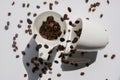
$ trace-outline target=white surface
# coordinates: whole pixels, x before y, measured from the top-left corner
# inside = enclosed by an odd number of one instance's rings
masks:
[[[84,80],[106,80],[104,79],[108,78],[108,80],[120,80],[120,69],[119,71],[120,65],[120,47],[119,43],[120,39],[119,35],[120,33],[120,26],[119,28],[120,22],[119,23],[120,14],[119,16],[120,12],[119,10],[120,4],[119,6],[120,1],[118,0],[112,0],[110,1],[110,5],[107,5],[106,0],[96,0],[99,1],[102,3],[100,7],[98,7],[95,13],[88,13],[88,8],[90,3],[95,2],[94,0],[91,1],[87,4],[85,4],[84,0],[74,0],[76,1],[70,0],[59,0],[59,5],[54,7],[54,11],[59,11],[59,13],[63,15],[64,13],[68,13],[70,17],[73,21],[77,19],[79,17],[83,18],[90,17],[90,20],[105,26],[109,33],[109,45],[104,49],[98,52],[96,61],[91,65],[88,67],[72,71],[62,71],[61,69],[61,65],[59,64],[53,64],[53,69],[52,74],[50,74],[44,75],[42,79],[40,80],[47,80],[50,76],[52,79],[53,80]],[[43,0],[17,0],[15,1],[15,5],[13,6],[11,6],[12,0],[1,0],[0,3],[0,38],[0,55],[1,53],[0,60],[0,76],[1,80],[27,80],[27,78],[24,78],[23,74],[26,73],[27,73],[25,69],[23,64],[22,59],[21,51],[26,49],[26,45],[30,40],[32,36],[28,36],[30,35],[24,33],[24,30],[27,29],[27,24],[26,20],[27,16],[26,13],[29,11],[33,13],[35,12],[39,14],[40,13],[49,10],[48,8],[48,4],[47,6],[42,6],[42,4]],[[19,50],[15,53],[13,52],[11,47],[12,45],[12,39],[15,33],[19,33],[19,37],[17,39],[17,44],[19,48]],[[27,3],[31,3],[29,10],[28,8],[24,8],[24,10],[21,6],[23,2]],[[8,21],[8,19],[11,23],[8,31],[5,31],[4,29],[5,24],[6,26],[6,21]],[[17,24],[18,24],[20,19],[23,19],[24,21],[22,24],[22,28],[20,29],[17,28]],[[72,7],[72,13],[69,13],[68,12],[67,9],[68,6]],[[111,60],[110,58],[112,54],[116,54],[116,55],[115,59]],[[20,58],[18,59],[14,58],[16,54],[20,54]],[[13,13],[12,14],[10,17],[7,17],[7,14],[9,11]],[[102,12],[104,16],[102,19],[99,19],[99,16]],[[62,74],[62,76],[58,78],[56,75],[58,72]],[[36,9],[36,5],[40,5],[41,6],[40,10],[38,10]],[[84,76],[80,76],[80,72],[83,72],[81,71],[85,72],[85,75]],[[106,58],[103,57],[104,54],[108,54],[108,57]],[[55,0],[50,0],[48,2],[52,2]],[[34,20],[36,18],[32,18],[32,16],[29,17]],[[57,58],[59,56],[56,56],[56,60]]]

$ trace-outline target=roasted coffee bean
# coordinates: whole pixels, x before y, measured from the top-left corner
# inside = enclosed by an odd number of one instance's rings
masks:
[[[26,4],[24,3],[22,3],[22,7],[24,8]]]
[[[89,20],[89,18],[86,18],[86,20]]]
[[[72,50],[74,48],[72,44],[70,47]]]
[[[18,24],[17,27],[20,28],[22,27],[21,24]]]
[[[16,55],[16,58],[19,58],[19,55]]]
[[[22,51],[22,55],[25,56],[26,55],[25,51]]]
[[[27,6],[27,8],[31,5],[28,3]]]
[[[57,73],[57,77],[61,77],[61,74],[59,73]]]
[[[87,4],[89,0],[85,0],[85,1]]]
[[[66,40],[64,38],[60,38],[60,41],[63,42]]]
[[[69,7],[68,6],[68,11],[71,12],[73,10]]]
[[[34,34],[33,39],[36,39],[37,35],[38,34]]]
[[[41,6],[37,5],[36,8],[39,9],[40,7]]]
[[[27,77],[27,74],[24,74],[24,77]]]
[[[73,21],[69,21],[69,25],[73,26],[71,27],[76,27],[76,25],[71,22]]]
[[[114,53],[111,57],[111,59],[114,59],[116,56]]]
[[[60,20],[63,22],[64,20],[61,16]]]
[[[15,2],[14,0],[12,3],[12,7],[15,3]]]
[[[69,21],[69,25],[72,25],[72,21]]]
[[[10,24],[10,21],[7,21],[7,26],[11,25]]]
[[[69,19],[67,14],[64,14],[63,20],[69,20]]]
[[[53,80],[50,78],[48,78],[48,80]]]
[[[6,25],[4,28],[6,30],[10,29],[8,28],[10,27]]]
[[[57,64],[59,63],[57,60],[53,61]]]
[[[49,3],[49,9],[52,10],[53,8],[53,3]]]
[[[104,54],[104,58],[107,58],[108,55],[106,54]]]
[[[42,74],[39,74],[39,77],[42,78]]]
[[[52,48],[48,53],[48,54],[52,54],[53,50]]]
[[[11,12],[8,12],[8,16],[11,16]]]
[[[21,23],[23,23],[23,20],[18,21]]]
[[[58,47],[58,51],[61,51],[65,49],[66,48],[62,45],[59,45]]]
[[[78,20],[75,21],[76,25],[77,24],[81,22]]]
[[[80,37],[82,29],[78,29],[80,30],[76,30],[74,31],[77,36]]]
[[[49,47],[46,43],[44,46],[47,50]]]
[[[79,40],[77,39],[79,38],[75,37],[72,42],[73,43],[75,43]]]
[[[88,63],[84,64],[88,67],[90,64]]]
[[[36,17],[37,15],[37,13],[35,13],[34,12],[33,17]]]
[[[109,2],[111,1],[107,0],[107,4],[111,3]]]
[[[28,18],[27,17],[27,22],[28,24],[32,24],[32,21]]]
[[[86,73],[82,72],[80,74],[81,76],[85,76],[83,75]]]
[[[27,61],[26,66],[28,66],[29,68],[30,65],[29,61],[28,63]]]
[[[47,59],[48,62],[51,56],[49,55]]]
[[[46,1],[42,3],[45,5],[48,3]]]
[[[103,14],[100,14],[100,18],[104,17],[103,16]]]
[[[30,48],[30,44],[28,42],[27,47],[28,48]]]
[[[31,12],[29,12],[28,11],[27,16],[30,16]]]
[[[57,1],[53,2],[57,5],[60,3]]]

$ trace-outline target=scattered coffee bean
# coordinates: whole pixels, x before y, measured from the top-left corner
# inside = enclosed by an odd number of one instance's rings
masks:
[[[16,33],[15,36],[16,39],[18,37],[18,33]]]
[[[32,25],[29,25],[27,26],[30,31],[31,26]]]
[[[27,47],[28,48],[30,48],[30,44],[28,42]]]
[[[60,38],[60,41],[63,42],[66,40],[64,38]]]
[[[77,29],[79,30],[74,31],[77,36],[80,37],[82,29]]]
[[[29,61],[28,63],[27,61],[26,66],[28,66],[29,68],[30,65]]]
[[[81,22],[78,20],[75,21],[76,25],[77,24]]]
[[[100,14],[100,18],[104,17],[103,16],[103,14]]]
[[[69,21],[69,25],[72,25],[72,21]]]
[[[57,73],[57,77],[61,77],[61,74],[59,73]]]
[[[57,64],[59,63],[57,60],[53,61]]]
[[[23,20],[18,21],[21,23],[23,23]]]
[[[74,48],[72,44],[70,47],[72,50]]]
[[[9,26],[5,25],[4,29],[7,30],[9,29]]]
[[[52,54],[53,50],[52,48],[48,53],[48,54]]]
[[[33,17],[36,17],[37,15],[37,13],[35,13],[34,12]]]
[[[32,24],[32,21],[28,18],[27,17],[27,22],[28,24]]]
[[[27,77],[27,74],[24,74],[24,77]]]
[[[11,12],[8,12],[8,16],[11,16]]]
[[[62,45],[59,45],[57,50],[60,51],[64,50],[66,48]]]
[[[14,0],[12,3],[12,7],[15,3],[15,2]]]
[[[42,74],[39,74],[39,77],[42,78]]]
[[[60,20],[63,22],[64,20],[61,16]]]
[[[72,30],[68,29],[68,33],[69,32]]]
[[[37,5],[36,8],[39,9],[40,7],[41,6]]]
[[[45,5],[48,3],[46,1],[42,3]]]
[[[109,2],[111,1],[107,0],[107,4],[111,3]]]
[[[30,16],[31,12],[29,12],[28,11],[27,16]]]
[[[69,25],[73,26],[71,27],[76,27],[76,25],[71,22],[73,21],[69,21]]]
[[[26,55],[25,51],[22,51],[22,55],[25,56]]]
[[[31,5],[28,3],[27,6],[27,8]]]
[[[86,18],[86,20],[89,20],[89,18]]]
[[[36,39],[37,35],[38,34],[34,34],[33,39]]]
[[[53,3],[49,3],[49,9],[52,10],[53,9],[52,6],[53,8]]]
[[[87,68],[90,64],[88,63],[87,63],[85,64]]]
[[[69,20],[69,19],[67,14],[64,14],[63,20]]]
[[[16,55],[16,58],[19,58],[19,55]]]
[[[111,59],[114,59],[116,56],[114,53],[111,57]]]
[[[63,33],[66,34],[66,30],[65,29]]]
[[[7,26],[11,25],[10,24],[10,21],[7,21]]]
[[[36,46],[36,51],[38,51],[42,46],[43,45],[39,44]]]
[[[104,79],[107,80],[109,79]]]
[[[86,73],[82,72],[80,74],[81,76],[85,76],[83,75]]]
[[[50,78],[48,78],[48,80],[53,80]]]
[[[24,8],[25,7],[25,3],[22,3],[22,7]]]
[[[17,27],[20,28],[22,27],[21,24],[18,24]]]
[[[79,38],[75,37],[72,42],[73,43],[75,43],[79,40],[77,39]]]
[[[109,56],[106,54],[104,54],[104,58],[107,58]]]
[[[89,0],[85,0],[85,1],[87,4]]]
[[[57,1],[53,2],[57,5],[60,3]]]
[[[25,30],[25,33],[28,33],[28,30]]]
[[[69,7],[68,6],[68,11],[71,12],[73,10]]]
[[[49,47],[46,43],[44,46],[47,50]]]

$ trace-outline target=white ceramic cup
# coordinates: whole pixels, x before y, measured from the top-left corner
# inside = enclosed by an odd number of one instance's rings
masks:
[[[43,47],[39,49],[39,57],[44,58],[42,59],[47,60],[48,56],[49,56],[48,52],[56,46],[60,44],[60,38],[64,36],[63,32],[64,32],[65,29],[66,31],[66,23],[61,21],[61,17],[63,17],[61,15],[55,12],[51,11],[47,11],[42,13],[35,19],[32,29],[32,30],[34,34],[37,34],[37,36],[35,40],[37,43],[37,44],[41,44],[42,46]],[[55,40],[49,40],[44,38],[40,35],[39,30],[44,20],[45,22],[48,16],[53,16],[55,21],[58,22],[61,27],[62,34],[59,36],[61,37],[59,37]],[[44,48],[45,43],[46,44],[50,47],[48,49]]]

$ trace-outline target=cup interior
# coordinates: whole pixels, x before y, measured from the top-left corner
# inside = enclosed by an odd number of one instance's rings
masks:
[[[44,43],[50,45],[54,45],[59,43],[61,41],[59,41],[61,37],[62,37],[65,35],[63,34],[64,30],[66,30],[66,22],[65,21],[61,21],[62,16],[58,13],[51,11],[47,11],[42,13],[35,19],[33,26],[33,33],[38,35],[36,38],[36,42],[39,43]],[[61,32],[62,32],[60,36],[56,39],[52,40],[50,40],[43,38],[39,32],[39,28],[40,30],[42,23],[43,25],[43,21],[46,21],[48,16],[53,16],[54,18],[54,22],[55,20],[58,24],[59,22]]]

